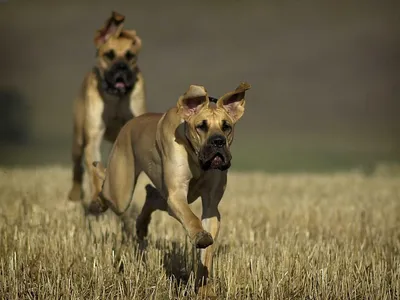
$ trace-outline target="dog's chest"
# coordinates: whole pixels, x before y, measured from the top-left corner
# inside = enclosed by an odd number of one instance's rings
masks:
[[[189,186],[187,198],[189,204],[193,203],[201,194],[201,191],[204,185],[204,181],[205,182],[203,177],[199,177],[201,178],[193,179],[189,182]]]
[[[105,134],[105,138],[113,141],[124,124],[132,118],[133,118],[133,113],[132,113],[128,99],[122,99],[114,101],[106,101],[104,105],[103,115],[102,116],[103,120],[106,130]]]

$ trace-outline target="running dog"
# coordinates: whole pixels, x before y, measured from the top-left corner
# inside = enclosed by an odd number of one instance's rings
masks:
[[[107,19],[104,26],[96,32],[94,40],[97,51],[97,63],[84,79],[79,96],[74,100],[72,158],[73,162],[73,184],[68,196],[71,201],[78,201],[84,198],[82,182],[84,170],[82,164],[83,156],[90,183],[91,200],[95,200],[101,189],[101,180],[95,175],[92,162],[100,160],[100,146],[103,139],[114,142],[122,126],[129,120],[146,112],[144,78],[138,66],[138,55],[142,46],[142,42],[135,30],[123,29],[125,16],[113,11],[111,17]]]
[[[207,283],[207,278],[211,271],[214,246],[220,227],[220,214],[218,206],[223,196],[227,183],[227,174],[231,164],[230,146],[234,137],[234,126],[243,115],[245,108],[245,92],[251,86],[247,83],[241,83],[236,89],[219,98],[215,103],[211,101],[205,88],[198,85],[191,85],[186,93],[179,98],[177,106],[170,109],[165,113],[147,113],[131,120],[122,128],[114,144],[109,157],[107,170],[98,162],[93,162],[99,179],[103,181],[102,189],[97,199],[89,204],[89,211],[94,214],[100,214],[110,208],[118,215],[123,215],[130,204],[138,177],[143,171],[156,187],[146,186],[147,194],[145,203],[136,221],[137,238],[143,239],[147,234],[152,213],[157,210],[166,211],[182,224],[194,246],[201,249],[201,260],[196,277],[199,285],[200,293],[210,295]],[[201,221],[192,211],[188,205],[200,197],[202,201],[202,212]]]

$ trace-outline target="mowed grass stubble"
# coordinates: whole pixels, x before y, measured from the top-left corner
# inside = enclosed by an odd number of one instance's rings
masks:
[[[400,177],[377,172],[369,177],[355,171],[328,175],[304,174],[271,175],[260,173],[230,173],[228,187],[221,205],[222,223],[213,269],[212,282],[220,299],[398,299],[400,295]],[[151,223],[147,246],[144,250],[133,241],[123,244],[119,220],[110,212],[99,218],[85,217],[80,204],[67,202],[66,196],[70,181],[70,170],[57,167],[32,170],[0,170],[0,299],[189,299],[194,297],[192,268],[196,258],[180,224],[165,213],[156,212]],[[145,178],[141,179],[134,200],[139,206],[143,203]],[[196,213],[201,213],[199,200],[193,206]]]

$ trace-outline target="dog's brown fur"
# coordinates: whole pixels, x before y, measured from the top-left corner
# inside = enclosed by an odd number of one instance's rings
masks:
[[[146,236],[151,215],[156,210],[166,211],[183,225],[191,241],[197,248],[201,248],[201,262],[197,276],[198,282],[206,280],[211,271],[214,243],[219,232],[220,218],[218,207],[224,193],[227,182],[227,171],[230,166],[231,157],[229,148],[233,140],[234,126],[244,113],[245,93],[251,86],[243,82],[232,92],[225,94],[216,103],[211,103],[206,90],[201,86],[191,85],[189,89],[177,102],[177,107],[171,108],[165,114],[148,113],[129,121],[121,130],[113,146],[106,170],[97,162],[92,163],[97,169],[97,176],[104,181],[99,198],[90,204],[90,211],[95,214],[105,212],[109,206],[117,215],[122,215],[129,206],[138,176],[143,172],[149,177],[156,189],[147,195],[146,201],[136,222],[137,235],[141,240]],[[201,196],[203,210],[201,220],[193,213],[188,205]],[[207,291],[207,285],[202,285],[201,292]]]
[[[123,29],[125,17],[117,12],[112,12],[111,18],[107,19],[104,26],[96,32],[94,40],[97,51],[97,63],[93,70],[87,74],[83,82],[79,96],[74,100],[73,125],[73,144],[72,148],[73,170],[73,183],[69,195],[69,200],[76,201],[83,199],[83,188],[82,184],[83,176],[82,158],[85,157],[85,164],[88,174],[92,200],[96,198],[101,189],[102,182],[94,173],[92,162],[100,160],[100,145],[103,139],[114,142],[122,126],[130,119],[146,112],[144,79],[137,65],[137,57],[142,45],[141,40],[134,30]],[[121,82],[113,81],[122,73]]]

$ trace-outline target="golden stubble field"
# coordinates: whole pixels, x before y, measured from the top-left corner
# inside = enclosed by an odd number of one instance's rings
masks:
[[[309,174],[270,175],[261,173],[230,173],[226,195],[221,203],[222,223],[213,270],[213,286],[220,299],[399,299],[400,293],[400,175],[384,169],[367,176],[357,171],[327,175]],[[194,299],[192,267],[195,257],[180,224],[165,213],[156,212],[151,223],[147,247],[143,250],[133,241],[121,244],[121,226],[119,221],[110,211],[98,219],[85,217],[81,206],[67,201],[66,196],[70,183],[70,170],[59,167],[31,170],[0,170],[0,299]],[[135,203],[142,204],[144,196],[142,179],[135,197]],[[194,210],[199,213],[199,203],[194,203]]]

